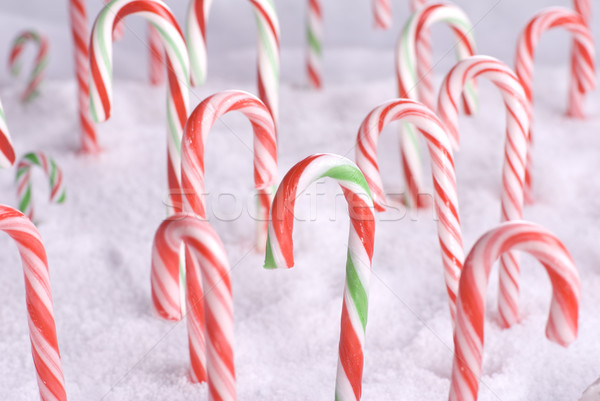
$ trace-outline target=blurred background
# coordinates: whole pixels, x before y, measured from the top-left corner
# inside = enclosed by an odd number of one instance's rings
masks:
[[[392,0],[393,12],[393,26],[387,31],[375,30],[371,8],[371,0],[324,0],[324,58],[325,80],[360,78],[377,79],[393,77],[393,49],[399,34],[409,14],[409,0]],[[2,0],[0,7],[0,60],[6,66],[11,40],[23,29],[34,28],[50,37],[51,59],[48,73],[51,78],[70,78],[73,70],[72,45],[68,15],[68,2],[64,0]],[[254,79],[254,59],[256,28],[251,6],[247,0],[218,0],[213,2],[208,28],[209,75],[227,79]],[[455,0],[457,4],[465,10],[474,24],[479,53],[495,56],[512,65],[518,34],[535,12],[544,7],[555,6],[573,7],[570,0]],[[303,56],[307,0],[274,0],[280,17],[282,54],[282,79],[291,78],[303,83],[304,75]],[[147,66],[148,53],[145,40],[145,23],[141,17],[126,18],[126,33],[124,39],[115,46],[115,77],[145,80],[148,74],[139,70]],[[536,58],[538,64],[554,65],[566,63],[570,36],[560,29],[543,36]],[[453,43],[449,28],[437,25],[433,30],[435,58],[450,66],[454,57],[449,51]],[[188,0],[166,0],[183,28]],[[87,2],[90,25],[102,6],[103,0],[93,0]],[[600,26],[600,11],[594,15],[591,23],[596,39],[600,39],[596,28]],[[349,49],[365,49],[364,57],[344,55]],[[0,82],[5,82],[9,77],[7,68],[0,67]],[[337,76],[339,71],[347,71],[347,75]]]

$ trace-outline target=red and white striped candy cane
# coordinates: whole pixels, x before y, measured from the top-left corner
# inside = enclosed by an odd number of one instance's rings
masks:
[[[417,87],[418,99],[424,104],[433,109],[433,105],[435,104],[435,90],[432,77],[432,51],[431,36],[429,31],[423,30],[420,34],[415,45],[417,61],[416,66],[419,83]],[[411,12],[413,13],[424,7],[428,0],[411,0],[410,4]]]
[[[458,103],[462,92],[466,84],[476,78],[487,78],[500,90],[506,109],[506,135],[502,181],[501,213],[503,221],[521,219],[524,199],[524,185],[527,151],[527,138],[529,131],[529,104],[519,79],[510,68],[498,60],[487,56],[475,56],[461,61],[452,69],[443,82],[438,101],[438,114],[445,125],[458,148],[459,139],[458,122]],[[518,307],[519,285],[519,264],[516,255],[512,253],[507,253],[501,257],[500,278],[499,309],[503,325],[507,327],[518,321],[519,311]]]
[[[431,167],[435,191],[434,192],[435,207],[438,218],[437,226],[444,269],[444,274],[452,319],[455,314],[455,302],[462,263],[464,256],[457,198],[454,162],[449,137],[443,124],[429,108],[417,102],[406,99],[394,99],[386,102],[377,107],[367,115],[358,132],[355,158],[358,166],[363,172],[373,194],[374,204],[378,210],[385,210],[386,200],[377,160],[377,149],[379,135],[388,124],[397,121],[414,125],[427,142],[431,161]]]
[[[150,81],[152,85],[161,85],[164,81],[164,62],[163,58],[164,52],[162,47],[160,33],[150,24],[148,24],[148,30],[147,34],[148,38],[150,59],[149,61],[150,73]]]
[[[191,363],[190,377],[193,382],[203,381],[208,377],[209,400],[233,401],[236,399],[233,348],[233,305],[229,263],[223,244],[208,222],[192,215],[176,214],[162,223],[155,234],[152,256],[153,270],[156,264],[162,264],[174,255],[178,255],[181,242],[186,245],[186,273],[188,313],[188,326],[189,348]],[[178,276],[178,264],[170,264],[173,275]]]
[[[17,166],[16,178],[17,184],[17,196],[19,204],[19,208],[26,216],[32,220],[34,219],[34,211],[32,194],[31,175],[31,167],[36,166],[41,167],[49,181],[50,187],[50,201],[60,204],[64,202],[66,198],[66,192],[62,172],[54,160],[41,152],[30,152],[22,157]]]
[[[212,4],[212,0],[191,0],[189,4],[186,20],[186,37],[190,61],[192,81],[193,85],[204,85],[207,74],[207,62],[206,27],[210,10]]]
[[[113,39],[114,41],[118,41],[122,39],[124,35],[125,31],[125,27],[123,22],[119,22],[121,23],[116,24],[113,29]],[[104,4],[108,4],[113,0],[104,0]]]
[[[319,89],[322,87],[322,63],[323,41],[323,14],[321,0],[308,0],[307,33],[307,46],[306,65],[309,84],[312,88]]]
[[[78,111],[81,129],[81,150],[86,153],[96,153],[101,151],[97,141],[96,129],[91,117],[89,99],[89,36],[85,0],[70,0],[69,6],[70,16],[70,21],[74,46],[75,69],[77,80]]]
[[[37,378],[41,401],[67,401],[53,310],[53,304],[46,253],[39,233],[31,221],[20,212],[8,206],[0,205],[0,230],[6,233],[14,240],[20,253],[25,279],[25,290],[32,355],[37,374]]]
[[[577,86],[582,95],[594,89],[596,84],[595,69],[595,53],[593,36],[582,17],[577,12],[561,7],[551,7],[541,11],[530,20],[518,39],[515,66],[515,71],[520,79],[531,106],[530,115],[533,115],[533,94],[532,79],[534,63],[534,54],[536,46],[543,33],[551,29],[558,27],[564,28],[574,36],[574,42],[580,51],[580,61],[577,65]],[[529,147],[525,185],[525,193],[526,201],[530,203],[533,199],[532,190],[532,167],[531,152],[533,139],[530,132],[529,139]]]
[[[572,49],[571,60],[571,80],[569,90],[569,98],[567,115],[576,118],[584,118],[584,101],[586,93],[580,84],[581,76],[580,70],[585,70],[587,62],[586,57],[586,49],[582,48],[578,42],[574,41]],[[579,13],[586,24],[589,27],[591,15],[591,0],[574,0],[574,7],[577,13]]]
[[[545,335],[552,341],[563,346],[570,344],[577,336],[580,287],[578,272],[568,251],[559,239],[541,226],[523,221],[506,222],[483,235],[472,248],[465,262],[461,277],[458,297],[456,325],[454,339],[455,350],[449,401],[475,401],[477,397],[482,361],[484,335],[485,307],[486,291],[492,266],[497,259],[504,253],[515,250],[526,252],[536,258],[545,268],[551,281],[553,289],[549,316]]]
[[[48,41],[46,37],[34,31],[25,31],[18,36],[13,42],[9,59],[9,67],[13,76],[17,76],[20,72],[22,67],[20,56],[26,43],[32,40],[38,47],[38,51],[34,63],[34,67],[32,71],[26,88],[21,96],[21,100],[25,102],[29,101],[36,97],[39,93],[39,89],[44,77],[44,72],[48,63]]]
[[[12,143],[11,137],[7,126],[6,119],[1,101],[0,102],[0,168],[6,168],[11,167],[14,163],[16,158],[14,149]]]
[[[472,34],[472,26],[466,14],[459,8],[453,5],[442,3],[428,5],[416,11],[411,17],[404,28],[396,48],[396,73],[400,98],[419,99],[416,89],[419,84],[417,69],[418,60],[416,48],[420,37],[423,32],[428,32],[430,27],[437,22],[444,22],[450,25],[458,39],[457,50],[458,59],[462,59],[471,56],[475,53],[475,44]],[[406,203],[408,207],[414,207],[425,206],[419,203],[419,194],[423,193],[423,181],[420,154],[417,135],[413,127],[407,124],[403,126],[403,130],[400,136],[401,146],[401,153],[406,189]],[[474,86],[470,86],[465,92],[464,100],[467,105],[466,110],[474,110],[476,103],[476,97]],[[433,108],[435,104],[433,101],[429,108]]]
[[[248,93],[240,91],[225,91],[213,95],[204,100],[191,114],[185,127],[182,149],[182,190],[184,194],[184,210],[193,212],[202,218],[206,218],[204,175],[204,148],[208,134],[218,118],[232,111],[238,111],[245,115],[251,123],[254,133],[254,174],[255,186],[258,191],[259,211],[257,218],[257,229],[256,248],[262,251],[266,242],[267,226],[270,206],[272,198],[272,187],[276,184],[277,174],[277,141],[274,121],[268,109],[259,99]]]
[[[391,0],[373,0],[372,4],[373,10],[373,14],[376,28],[387,30],[390,26],[392,21],[392,11]]]
[[[363,175],[355,164],[342,156],[330,154],[316,154],[308,157],[292,167],[283,179],[273,201],[265,261],[265,268],[288,268],[294,266],[292,233],[294,221],[295,200],[308,186],[319,179],[327,177],[334,179],[341,187],[347,202],[351,221],[346,268],[346,281],[342,308],[341,327],[335,397],[336,401],[359,401],[361,396],[365,334],[368,310],[368,294],[374,243],[375,225],[372,200],[368,185]]]
[[[92,31],[90,60],[92,83],[90,90],[90,97],[92,113],[95,120],[99,122],[104,121],[110,118],[112,103],[112,27],[127,16],[136,14],[142,16],[159,29],[161,33],[161,38],[167,57],[167,68],[168,84],[167,105],[168,133],[167,137],[168,159],[168,182],[170,190],[170,207],[176,211],[181,208],[180,178],[181,180],[180,159],[181,136],[188,115],[189,103],[189,60],[183,35],[172,13],[166,4],[159,0],[114,0],[103,9],[97,18]]]

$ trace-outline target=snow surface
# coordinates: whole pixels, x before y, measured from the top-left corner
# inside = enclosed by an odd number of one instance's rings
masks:
[[[0,94],[18,155],[40,149],[53,156],[64,170],[68,201],[62,205],[47,205],[48,188],[40,172],[36,174],[35,201],[40,229],[48,253],[58,335],[69,400],[177,400],[206,399],[206,386],[189,383],[186,323],[161,321],[151,311],[149,274],[152,238],[166,211],[165,88],[151,88],[143,81],[115,79],[115,111],[110,121],[97,126],[104,152],[96,157],[79,154],[74,80],[54,80],[47,82],[40,97],[27,106],[17,102],[23,81],[0,81]],[[235,357],[239,400],[331,400],[333,396],[349,217],[340,190],[330,182],[318,183],[299,199],[295,236],[296,267],[290,270],[264,271],[263,256],[253,251],[252,141],[249,123],[239,115],[228,115],[215,126],[207,143],[206,168],[210,220],[224,241],[231,262],[235,310]],[[496,309],[497,269],[490,282],[480,400],[576,400],[600,374],[600,313],[600,276],[598,239],[600,235],[600,181],[597,176],[600,121],[600,97],[596,91],[588,101],[590,118],[582,122],[565,118],[566,68],[541,68],[536,73],[534,177],[536,203],[525,208],[525,218],[548,227],[566,243],[580,271],[582,286],[579,339],[566,349],[547,341],[543,333],[552,288],[542,267],[529,257],[522,257],[522,323],[508,330],[501,329]],[[363,386],[363,400],[446,400],[452,361],[452,335],[435,224],[431,211],[410,212],[400,209],[378,215]],[[395,95],[391,52],[341,50],[331,53],[326,91],[315,93],[288,72],[301,69],[301,53],[284,52],[279,143],[280,179],[292,165],[313,152],[333,152],[353,158],[356,133],[363,118],[374,107]],[[504,112],[499,94],[488,82],[481,82],[481,112],[474,118],[461,117],[461,150],[455,155],[465,250],[469,249],[478,237],[499,222]],[[23,280],[15,245],[4,235],[0,237],[2,271],[0,321],[0,398],[14,401],[38,399],[28,337]],[[207,85],[192,92],[191,100],[194,105],[210,94],[227,88],[254,91],[254,51],[232,54],[227,65],[246,68],[246,75],[215,67]],[[381,136],[379,156],[388,192],[402,193],[396,126],[389,126]],[[0,202],[16,206],[14,178],[15,168],[0,173]],[[361,69],[349,60],[365,60]],[[366,74],[370,65],[377,74]]]

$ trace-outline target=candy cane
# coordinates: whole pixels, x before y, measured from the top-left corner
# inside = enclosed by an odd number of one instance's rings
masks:
[[[121,23],[116,24],[113,29],[113,41],[118,41],[122,39],[124,35],[125,31],[125,27],[123,22],[119,22]],[[113,0],[104,0],[105,5],[111,2]]]
[[[405,26],[396,48],[396,71],[400,98],[419,99],[415,89],[419,83],[417,72],[417,57],[416,46],[422,32],[428,32],[431,25],[437,22],[444,22],[450,25],[459,40],[457,44],[457,52],[459,60],[473,55],[475,51],[475,43],[471,34],[472,26],[464,12],[456,6],[445,4],[431,4],[415,12]],[[423,180],[417,136],[413,126],[405,125],[400,137],[402,162],[406,187],[406,204],[410,207],[424,206],[419,202],[419,195],[423,190]],[[464,97],[467,110],[474,110],[476,99],[473,86],[470,86]]]
[[[292,234],[294,221],[294,208],[297,197],[312,183],[324,177],[330,177],[339,183],[347,200],[351,222],[346,269],[346,282],[342,310],[339,352],[335,397],[337,401],[358,401],[361,395],[363,363],[364,359],[363,355],[368,308],[368,291],[374,242],[375,223],[373,212],[373,203],[367,183],[363,175],[354,163],[343,157],[331,154],[319,154],[308,157],[294,166],[286,175],[280,185],[273,201],[265,261],[265,268],[277,268],[294,267]]]
[[[458,123],[458,100],[466,84],[476,78],[488,78],[501,92],[506,110],[506,135],[502,181],[503,185],[501,207],[503,221],[521,219],[524,199],[524,184],[527,150],[527,140],[530,122],[528,113],[529,103],[518,78],[511,69],[497,59],[485,56],[475,56],[461,61],[452,69],[443,82],[438,102],[438,114],[450,133],[457,148],[459,140]],[[500,280],[499,309],[502,322],[505,328],[517,322],[519,314],[518,306],[519,286],[519,264],[515,254],[507,253],[501,257]]]
[[[251,122],[254,133],[254,174],[255,186],[258,191],[259,211],[257,218],[258,225],[256,243],[257,250],[264,250],[269,212],[271,201],[271,187],[276,184],[277,174],[277,145],[275,124],[269,111],[259,99],[248,93],[240,91],[224,91],[211,96],[204,100],[191,114],[186,125],[182,150],[182,187],[184,194],[184,210],[193,212],[201,217],[206,218],[204,176],[204,148],[208,134],[217,119],[229,112],[238,111],[245,115]]]
[[[419,82],[417,89],[418,99],[424,104],[433,109],[433,105],[435,104],[435,90],[432,77],[430,74],[432,73],[432,51],[431,36],[429,31],[423,29],[417,39],[417,42],[415,46],[417,62],[416,61],[417,74]],[[428,0],[411,0],[410,4],[411,12],[413,13],[424,7]]]
[[[323,20],[321,0],[308,0],[307,35],[307,49],[306,66],[309,83],[312,88],[319,89],[322,87],[322,57],[323,35]]]
[[[25,154],[17,165],[16,179],[17,183],[17,196],[19,200],[19,209],[28,217],[33,221],[34,213],[31,179],[31,167],[36,166],[41,167],[49,181],[50,187],[50,201],[59,204],[63,203],[66,198],[66,192],[62,172],[53,159],[40,152],[33,152]]]
[[[189,4],[187,15],[186,30],[186,37],[190,61],[192,80],[193,85],[204,85],[207,73],[207,59],[206,36],[206,26],[210,10],[212,4],[212,0],[192,0]]]
[[[455,316],[455,302],[462,263],[464,256],[459,215],[454,164],[449,137],[443,124],[431,110],[422,104],[406,99],[398,99],[385,102],[370,112],[363,122],[358,132],[355,158],[358,166],[364,174],[373,195],[375,207],[380,211],[385,209],[386,201],[377,160],[377,150],[379,134],[390,122],[399,121],[415,125],[428,143],[434,187],[434,196],[436,212],[438,217],[437,228],[441,249],[445,281],[449,298],[451,317]]]
[[[584,118],[584,106],[585,92],[580,84],[581,78],[581,71],[585,70],[588,61],[586,59],[586,49],[581,47],[579,43],[575,41],[572,48],[571,63],[571,79],[569,91],[569,99],[567,115],[577,118]],[[591,0],[574,0],[574,9],[580,14],[585,24],[589,27],[591,15]]]
[[[188,320],[188,333],[191,364],[190,376],[193,382],[203,381],[208,376],[209,400],[233,401],[236,399],[233,351],[233,306],[229,263],[223,244],[209,223],[194,216],[178,214],[164,221],[157,230],[154,241],[152,255],[153,271],[156,264],[162,264],[174,255],[178,255],[180,244],[185,243],[186,249]],[[178,264],[171,264],[171,273],[178,275]],[[208,289],[204,293],[202,287]]]
[[[21,258],[25,279],[25,291],[28,314],[28,321],[33,360],[35,365],[40,396],[42,401],[63,401],[67,400],[55,325],[53,306],[46,253],[39,233],[31,221],[20,212],[8,206],[0,205],[0,230],[6,233],[15,241]]]
[[[6,119],[1,101],[0,102],[0,168],[6,168],[10,167],[14,164],[15,160],[15,152],[12,143],[11,137],[7,126]]]
[[[593,35],[580,15],[569,9],[558,7],[553,7],[542,10],[530,20],[518,39],[515,66],[515,70],[521,81],[531,105],[533,104],[533,97],[532,80],[534,61],[534,52],[537,44],[543,33],[553,28],[562,27],[572,34],[577,47],[581,50],[581,62],[577,68],[577,86],[582,95],[594,89],[596,84],[595,69],[595,55]],[[530,132],[529,141],[529,147],[525,185],[525,195],[528,202],[532,201],[532,171],[531,151],[533,138]]]
[[[161,38],[167,57],[168,92],[167,96],[168,140],[168,182],[170,190],[171,209],[179,210],[181,204],[180,183],[181,176],[180,165],[180,142],[184,126],[187,119],[189,107],[188,102],[189,60],[183,36],[175,19],[169,8],[161,0],[114,0],[103,9],[97,18],[92,31],[90,62],[92,78],[92,85],[90,89],[90,97],[92,113],[95,120],[99,122],[105,121],[110,117],[112,104],[112,45],[111,34],[113,26],[126,17],[133,14],[138,14],[144,17],[157,28],[161,34]]]
[[[390,26],[392,21],[392,13],[391,0],[373,0],[372,7],[373,5],[373,12],[375,23],[376,28],[387,30]]]
[[[34,68],[31,74],[26,88],[21,96],[21,100],[25,102],[29,101],[36,97],[39,93],[39,89],[44,77],[44,72],[48,63],[48,41],[46,37],[38,34],[37,32],[29,30],[20,34],[13,42],[9,59],[9,67],[13,76],[18,76],[22,68],[22,64],[20,58],[25,45],[28,41],[32,41],[38,46],[38,52],[34,64]]]
[[[97,141],[96,130],[91,118],[89,106],[89,36],[85,0],[70,0],[70,21],[74,46],[75,64],[78,92],[78,110],[81,132],[81,148],[84,153],[97,153],[100,149]]]
[[[161,85],[164,81],[164,66],[163,53],[160,34],[151,24],[148,24],[148,33],[147,31],[150,53],[150,81],[152,85]]]
[[[506,222],[482,236],[473,247],[466,260],[462,273],[458,297],[456,326],[454,340],[455,350],[449,401],[476,401],[481,372],[484,331],[485,294],[492,265],[503,253],[513,250],[526,251],[540,261],[549,275],[553,289],[549,316],[545,335],[552,341],[563,346],[570,344],[577,337],[578,315],[580,292],[579,277],[573,261],[568,251],[559,239],[541,226],[523,221]]]

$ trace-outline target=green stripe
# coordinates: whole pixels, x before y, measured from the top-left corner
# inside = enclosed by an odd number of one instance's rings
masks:
[[[29,166],[25,166],[27,167],[23,167],[17,170],[16,176],[16,180],[17,180],[24,174],[29,170]]]
[[[309,29],[307,32],[308,37],[309,45],[314,51],[316,53],[320,56],[322,55],[322,46],[319,40],[315,35],[313,31]]]
[[[41,164],[38,157],[35,153],[29,153],[25,155],[24,158],[25,159],[29,160],[30,162],[36,164],[36,165],[41,166]]]
[[[185,57],[180,51],[179,48],[175,43],[171,37],[158,25],[154,23],[152,24],[160,34],[162,38],[168,42],[170,47],[174,52],[177,58],[179,63],[182,68],[185,81],[183,86],[187,87],[189,83],[189,71],[186,67],[186,60],[189,60],[189,57],[186,53]],[[184,43],[184,48],[187,54],[187,49],[185,46],[185,41],[182,39]]]
[[[50,182],[51,187],[54,187],[56,182],[57,170],[58,169],[54,160],[50,159],[50,161],[51,167],[49,176]]]
[[[361,282],[354,265],[349,251],[348,250],[346,268],[346,282],[348,291],[353,301],[360,319],[363,330],[364,332],[366,330],[368,310],[368,296],[366,291]]]
[[[168,121],[169,133],[175,146],[178,153],[181,157],[181,142],[179,125],[178,121],[176,122],[172,114],[171,109],[168,104],[170,97],[167,97],[167,111],[168,109],[167,117]]]
[[[279,65],[278,58],[276,54],[276,49],[274,49],[270,46],[266,46],[269,42],[269,35],[268,31],[262,22],[257,12],[256,18],[260,40],[267,54],[267,57],[272,70],[275,76],[275,84],[277,89],[279,85]]]
[[[29,206],[31,199],[31,186],[28,184],[24,195],[21,200],[19,204],[19,210],[24,213],[25,213],[27,209]]]
[[[60,204],[64,202],[66,199],[66,190],[63,190],[62,194],[61,195],[56,201],[56,203]]]
[[[265,257],[264,268],[269,269],[273,269],[277,268],[277,266],[273,256],[270,238],[270,234],[268,234],[267,239],[265,254]]]
[[[112,13],[114,12],[110,9],[115,2],[110,2],[99,15],[97,20],[96,27],[92,33],[94,39],[98,40],[100,43],[100,54],[102,61],[104,65],[107,69],[108,73],[109,84],[112,85],[112,63],[110,60],[110,56],[107,48],[107,44],[104,39],[103,31],[104,31],[105,21],[109,12]]]
[[[408,69],[410,75],[414,82],[413,83],[417,81],[416,62],[411,63],[410,60],[415,57],[410,57],[410,54],[408,53],[409,47],[409,38],[408,32],[412,24],[416,14],[413,14],[405,26],[402,33],[403,54],[401,56],[407,69]],[[408,91],[413,90],[412,88],[408,87],[404,89]]]
[[[189,31],[189,26],[187,33],[186,31],[187,37],[188,49],[188,55],[190,59],[191,68],[194,73],[195,78],[196,82],[194,82],[197,87],[204,84],[206,80],[206,73],[200,65],[200,60],[198,56],[198,52],[195,50],[191,44],[191,38],[192,36]]]
[[[352,165],[348,164],[344,164],[330,168],[318,178],[329,177],[339,180],[346,181],[350,181],[359,185],[368,195],[370,199],[372,199],[372,195],[363,173],[356,167]]]

